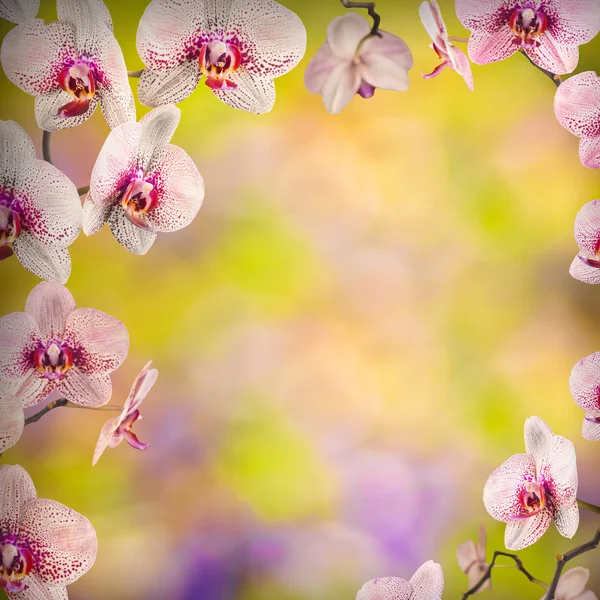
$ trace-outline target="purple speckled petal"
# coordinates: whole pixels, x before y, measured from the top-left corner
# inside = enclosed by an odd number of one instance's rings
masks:
[[[0,454],[17,443],[23,433],[24,425],[24,414],[22,404],[15,396],[2,394],[0,396]]]
[[[93,408],[101,406],[107,403],[110,399],[112,395],[112,383],[109,375],[105,374],[93,376],[82,372],[76,367],[72,367],[68,372],[66,377],[60,383],[60,393],[71,402],[78,405]]]
[[[515,0],[456,0],[456,10],[458,18],[466,28],[472,31],[493,34],[504,28],[508,28],[509,19],[515,7]]]
[[[557,119],[562,126],[579,137],[597,138],[600,134],[600,79],[594,71],[588,71],[569,78],[559,86],[555,95],[554,108]]]
[[[498,32],[490,33],[474,32],[469,39],[468,48],[469,56],[472,62],[482,65],[501,61],[510,57],[518,50],[518,46],[513,43],[514,36],[508,27],[500,29]]]
[[[168,70],[155,70],[147,69],[143,72],[138,85],[138,93],[141,104],[151,107],[156,107],[168,104],[175,104],[181,102],[194,92],[201,78],[201,73],[198,60],[182,62]]]
[[[444,588],[444,580],[442,568],[439,564],[430,560],[422,565],[415,573],[409,582],[413,590],[409,600],[441,600],[441,596]]]
[[[491,474],[485,485],[483,495],[484,504],[489,514],[496,520],[508,523],[521,514],[522,508],[519,499],[519,493],[523,488],[526,481],[534,481],[536,474],[536,466],[533,457],[527,454],[519,454],[511,457]]]
[[[552,521],[552,512],[548,509],[544,509],[536,514],[527,518],[514,520],[507,523],[505,534],[505,545],[508,550],[517,551],[530,546],[539,540],[548,529]]]
[[[598,256],[600,252],[600,200],[595,200],[586,203],[578,213],[575,220],[574,233],[577,244],[584,255],[588,258],[593,258]]]
[[[157,380],[158,374],[158,369],[150,369],[153,361],[149,361],[136,378],[133,384],[125,404],[122,416],[123,421],[127,415],[137,410],[146,397]]]
[[[23,166],[33,164],[36,160],[36,155],[34,146],[31,140],[23,128],[13,121],[0,121],[0,183],[11,189],[14,185],[17,177],[23,170]]]
[[[590,265],[585,257],[579,254],[578,254],[573,261],[569,270],[570,275],[575,279],[588,284],[600,284],[600,268]]]
[[[20,384],[17,390],[16,395],[20,400],[24,408],[29,408],[37,405],[45,401],[58,385],[58,381],[53,380],[49,380],[40,376],[36,370],[31,369],[24,380]]]
[[[41,580],[53,586],[60,587],[73,583],[88,571],[93,566],[97,551],[97,540],[95,530],[87,519],[73,510],[51,500],[36,500],[27,504],[22,512],[20,523],[20,536],[28,541],[34,562],[34,570]]]
[[[306,70],[304,78],[305,86],[310,93],[317,94],[321,94],[325,86],[330,75],[337,66],[345,60],[334,55],[328,43],[324,43],[313,57],[310,62]]]
[[[37,341],[39,337],[39,332],[35,319],[29,314],[22,312],[17,312],[6,315],[0,319],[0,380],[22,381],[33,367],[32,355],[37,346]]]
[[[135,225],[125,216],[125,212],[117,208],[110,213],[108,221],[112,234],[119,243],[130,252],[137,255],[145,255],[150,249],[156,240],[157,236],[155,232],[149,231]]]
[[[600,418],[600,410],[586,415],[583,422],[582,433],[583,437],[587,440],[592,441],[600,441],[600,421],[596,420]]]
[[[582,164],[587,167],[593,169],[600,169],[600,136],[593,138],[583,138],[580,143],[579,152]]]
[[[36,491],[32,480],[23,467],[4,464],[0,466],[0,537],[17,534],[19,523],[26,505],[37,497]]]
[[[95,449],[92,462],[92,466],[96,465],[106,449],[110,447],[113,448],[119,445],[123,439],[122,435],[116,433],[121,421],[120,417],[113,417],[105,423],[102,429],[97,443]]]
[[[83,231],[88,236],[98,233],[107,221],[109,217],[110,213],[113,208],[111,204],[107,203],[96,203],[91,192],[88,192],[83,209]]]
[[[557,43],[566,46],[579,46],[592,40],[600,32],[600,4],[595,0],[544,0],[544,12],[549,22],[549,29]]]
[[[68,281],[71,271],[71,261],[69,253],[66,248],[49,248],[37,240],[34,236],[27,232],[22,232],[13,245],[14,254],[22,265],[26,269],[38,277],[47,281],[56,281],[57,283],[64,284]]]
[[[169,144],[179,124],[181,113],[180,109],[171,104],[160,107],[149,112],[140,120],[141,132],[139,139],[138,153],[138,163],[146,173],[150,173],[156,170],[164,160]]]
[[[356,600],[411,600],[411,587],[409,583],[402,579],[393,577],[388,577],[384,578],[377,578],[365,583],[357,595]]]
[[[68,600],[67,587],[54,587],[45,582],[35,573],[32,573],[23,580],[27,587],[26,591],[9,593],[9,600]]]
[[[562,505],[555,511],[554,518],[557,529],[562,536],[572,540],[578,529],[580,517],[579,509],[577,504],[574,499],[571,504],[566,505]]]
[[[544,482],[551,497],[553,509],[557,511],[570,508],[575,501],[578,487],[578,478],[575,449],[572,442],[561,436],[554,435],[544,458],[537,464],[538,478]]]
[[[570,389],[573,398],[579,407],[586,412],[590,413],[596,411],[600,411],[600,352],[588,356],[579,361],[572,369],[569,381]]]
[[[275,87],[272,79],[251,73],[242,66],[236,72],[232,73],[229,79],[238,86],[237,89],[224,91],[222,90],[212,90],[215,95],[224,103],[234,108],[257,114],[263,114],[268,112],[273,108],[275,100]]]
[[[544,33],[538,40],[540,45],[534,48],[524,48],[527,54],[535,64],[552,73],[561,75],[571,73],[577,66],[579,59],[579,50],[577,46],[565,46],[560,44],[553,36],[550,30]]]
[[[527,453],[533,456],[535,462],[538,467],[547,456],[553,441],[554,436],[552,431],[545,421],[538,417],[531,417],[525,421],[524,432],[525,444]]]
[[[129,338],[127,330],[122,322],[98,310],[87,308],[82,308],[74,311],[70,314],[66,322],[65,341],[72,349],[74,363],[83,373],[91,375],[107,374],[117,369],[126,358],[129,347]]]
[[[76,28],[87,28],[86,19],[94,23],[98,22],[102,24],[111,31],[113,30],[112,18],[106,6],[102,0],[57,0],[56,5],[57,14],[59,21],[69,22]]]
[[[76,127],[87,121],[96,109],[98,102],[98,94],[90,99],[87,110],[80,115],[67,117],[58,115],[59,110],[68,103],[72,101],[73,97],[65,92],[61,89],[57,88],[41,95],[38,95],[35,100],[35,113],[37,122],[39,127],[47,131],[54,131],[62,129]]]
[[[35,18],[39,10],[40,4],[40,0],[0,0],[0,17],[14,23],[19,24]]]
[[[69,317],[76,307],[75,300],[67,288],[55,282],[44,282],[37,285],[29,295],[26,304],[25,311],[34,318],[43,341],[62,337]]]

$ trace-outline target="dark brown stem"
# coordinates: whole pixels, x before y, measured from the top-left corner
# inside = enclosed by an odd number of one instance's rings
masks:
[[[345,8],[363,8],[368,10],[368,14],[373,20],[373,26],[370,35],[376,35],[380,37],[379,28],[381,20],[380,15],[375,12],[375,2],[362,2],[350,0],[339,0]]]
[[[563,556],[557,555],[557,564],[555,573],[547,595],[545,600],[554,600],[557,588],[563,569],[568,562],[581,555],[597,548],[600,544],[600,528],[599,528],[593,538],[588,542],[568,552]]]
[[[128,71],[128,76],[132,78],[140,78],[143,72],[144,72],[144,68],[140,70],[132,71]]]
[[[53,164],[52,162],[50,146],[51,140],[51,132],[43,130],[42,147],[43,158],[47,163]]]
[[[511,559],[515,562],[516,568],[526,576],[529,581],[541,586],[545,589],[547,589],[546,584],[534,577],[526,570],[518,556],[514,554],[507,553],[499,551],[494,552],[492,561],[485,573],[475,586],[469,590],[463,593],[462,600],[465,600],[478,592],[487,581],[491,579],[491,575],[497,559],[498,557],[503,556]]]
[[[552,80],[554,84],[558,87],[562,84],[562,80],[560,76],[553,73],[544,69],[535,63],[521,47],[520,51],[527,59],[531,64],[547,76]]]
[[[90,185],[79,188],[77,189],[79,196],[81,196],[87,194],[90,190]]]
[[[597,506],[584,501],[579,499],[577,499],[578,506],[584,509],[597,514],[600,514],[600,507]]]
[[[29,425],[38,421],[45,415],[53,409],[66,406],[68,404],[68,400],[63,398],[55,401],[51,402],[38,412],[25,420],[25,426]]]

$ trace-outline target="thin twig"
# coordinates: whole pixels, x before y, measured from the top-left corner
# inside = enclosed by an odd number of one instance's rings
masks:
[[[362,2],[350,0],[339,0],[345,8],[363,8],[368,10],[368,14],[373,20],[373,26],[370,34],[371,36],[376,35],[380,37],[379,28],[381,20],[380,15],[375,12],[375,2]]]
[[[90,190],[90,185],[79,188],[77,189],[79,196],[81,196],[87,194]]]
[[[522,47],[519,51],[523,54],[531,64],[551,79],[557,88],[562,84],[562,80],[560,76],[544,69],[535,63],[524,50]]]
[[[589,503],[579,499],[577,499],[578,506],[584,509],[597,514],[600,514],[600,507]]]
[[[463,593],[462,600],[465,600],[471,596],[475,595],[487,581],[491,579],[492,570],[496,566],[495,563],[498,557],[503,556],[512,559],[515,563],[516,568],[526,576],[529,581],[541,586],[545,589],[547,589],[547,585],[533,576],[526,570],[518,556],[514,554],[504,553],[506,552],[496,551],[493,556],[493,558],[485,573],[475,586],[469,590]]]
[[[581,555],[597,548],[600,544],[600,528],[599,528],[593,538],[588,542],[568,552],[563,556],[557,555],[557,565],[555,573],[547,595],[545,600],[554,600],[558,584],[563,570],[566,564],[573,559]]]
[[[53,164],[51,156],[50,144],[51,140],[51,132],[43,130],[42,147],[43,158],[47,163]]]
[[[144,68],[140,70],[132,71],[128,71],[128,77],[135,78],[140,78],[143,72],[144,72]]]
[[[38,412],[25,420],[25,426],[29,425],[38,421],[46,414],[52,410],[59,407],[63,407],[67,405],[69,401],[63,398],[55,401],[51,402]]]

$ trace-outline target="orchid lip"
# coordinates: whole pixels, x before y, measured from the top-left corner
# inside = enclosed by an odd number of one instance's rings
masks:
[[[509,27],[516,37],[512,40],[514,44],[523,47],[538,47],[541,43],[535,39],[545,32],[548,28],[548,20],[544,13],[531,7],[522,7],[514,10],[509,20]]]
[[[12,206],[0,205],[0,260],[7,258],[13,254],[12,245],[20,235],[22,230],[21,219],[18,212]]]
[[[141,177],[134,177],[129,184],[122,196],[121,201],[121,205],[125,212],[126,217],[135,225],[141,228],[149,230],[151,229],[145,220],[145,216],[153,210],[158,205],[158,191],[154,185]]]
[[[23,579],[31,572],[33,566],[33,558],[30,552],[25,548],[20,548],[10,543],[0,545],[0,588],[8,592],[18,592],[27,589]]]
[[[73,65],[65,67],[59,75],[59,85],[65,92],[73,96],[74,99],[58,109],[58,115],[62,117],[70,117],[79,116],[86,113],[89,108],[91,99],[93,98],[96,92],[96,80],[97,76],[93,68],[83,60]]]
[[[36,368],[40,373],[41,376],[49,380],[60,380],[64,378],[67,372],[73,365],[73,351],[66,345],[56,341],[52,341],[45,345],[40,345],[34,354],[33,361]]]
[[[238,85],[228,77],[240,67],[242,60],[242,55],[238,47],[234,44],[224,42],[219,40],[215,40],[210,42],[202,44],[200,49],[199,62],[201,73],[207,77],[206,85],[212,89],[219,90],[230,90],[237,89]]]

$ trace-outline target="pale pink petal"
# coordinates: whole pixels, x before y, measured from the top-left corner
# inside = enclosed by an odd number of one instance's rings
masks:
[[[36,370],[31,369],[24,380],[20,384],[15,394],[21,402],[24,408],[29,408],[43,402],[56,388],[59,382],[50,380],[40,376]]]
[[[40,0],[0,0],[0,18],[2,18],[17,24],[24,23],[24,22],[35,18],[39,10],[40,4]]]
[[[153,361],[149,361],[145,366],[135,380],[130,391],[127,401],[126,401],[122,415],[123,418],[138,409],[155,383],[158,376],[158,369],[149,369]]]
[[[544,12],[550,23],[550,28],[557,43],[567,46],[579,46],[592,40],[600,30],[600,6],[597,0],[544,0]]]
[[[574,600],[598,600],[597,596],[594,592],[590,590],[586,590],[579,596]]]
[[[304,78],[305,86],[310,93],[321,94],[325,86],[330,75],[337,66],[345,60],[338,57],[333,54],[328,43],[324,43],[311,60],[306,70]]]
[[[156,241],[157,233],[145,230],[131,223],[126,217],[124,211],[116,209],[110,213],[108,221],[112,234],[119,243],[130,252],[137,255],[145,255]]]
[[[442,568],[439,564],[430,560],[422,565],[415,573],[409,582],[413,590],[409,600],[440,600],[444,586],[444,580]]]
[[[588,284],[600,284],[600,268],[589,265],[586,259],[580,255],[577,255],[570,266],[569,273],[575,279]]]
[[[381,37],[374,36],[368,39],[361,48],[359,55],[361,60],[359,70],[362,78],[376,88],[399,91],[405,91],[409,85],[408,71],[413,67],[413,57],[406,43],[398,37],[386,32],[381,32]]]
[[[584,205],[577,215],[575,221],[574,232],[576,241],[580,249],[589,257],[594,257],[600,252],[600,200],[594,200]]]
[[[36,491],[32,479],[24,469],[18,465],[14,466],[4,464],[0,466],[0,537],[17,534],[18,526],[24,510],[27,504],[36,498]]]
[[[510,15],[515,6],[514,0],[456,0],[456,12],[459,19],[466,28],[471,30],[492,33],[496,32],[501,28],[507,26]]]
[[[2,44],[0,59],[6,75],[11,82],[26,92],[33,95],[44,94],[56,89],[59,72],[64,60],[77,57],[73,27],[67,23],[53,22],[46,25],[40,20],[33,20],[13,29],[7,33]]]
[[[0,318],[0,380],[22,380],[32,368],[31,354],[36,350],[39,333],[35,319],[29,314],[22,312],[15,312]]]
[[[600,441],[600,422],[595,419],[600,418],[600,412],[596,412],[598,413],[587,414],[584,419],[582,430],[582,434],[584,438],[589,441]]]
[[[374,579],[364,584],[356,596],[356,600],[411,600],[411,585],[403,579],[392,577]]]
[[[460,569],[465,573],[467,573],[471,567],[475,564],[478,559],[477,548],[475,542],[470,540],[461,544],[457,549],[457,559]]]
[[[563,507],[570,508],[575,500],[578,486],[578,478],[575,449],[572,442],[561,436],[554,435],[552,440],[545,454],[537,464],[538,478],[545,483],[546,488],[551,495],[553,508],[557,510]]]
[[[96,203],[90,190],[87,194],[83,209],[83,231],[88,236],[93,235],[99,232],[107,221],[109,217],[112,207],[110,204],[100,203]]]
[[[371,27],[368,22],[361,14],[350,12],[342,16],[336,18],[329,25],[327,31],[327,41],[334,55],[349,60],[353,59],[360,43],[371,31]]]
[[[236,33],[243,43],[245,56],[244,65],[252,74],[273,79],[289,72],[300,62],[306,50],[306,30],[300,18],[289,9],[272,0],[257,0],[250,2],[238,1],[232,3],[227,29]]]
[[[505,534],[505,545],[508,550],[517,551],[530,546],[539,540],[548,529],[552,521],[552,512],[546,508],[528,518],[516,519],[507,523]]]
[[[595,72],[588,71],[569,78],[560,85],[556,92],[554,102],[554,108],[557,119],[562,126],[578,137],[584,137],[595,138],[600,136],[600,79]]]
[[[428,34],[434,43],[439,47],[445,50],[447,45],[448,40],[447,31],[441,13],[439,6],[435,0],[430,1],[424,1],[419,8],[419,14],[422,22]]]
[[[23,169],[24,165],[28,166],[32,164],[36,161],[36,155],[34,146],[31,140],[23,128],[13,121],[0,121],[0,176],[2,184],[12,188],[17,176]]]
[[[68,372],[67,376],[60,383],[60,393],[71,402],[78,405],[92,408],[96,408],[105,404],[109,401],[112,395],[112,384],[109,374],[92,376],[82,372],[76,367],[72,367]]]
[[[113,30],[112,20],[109,12],[106,6],[102,0],[57,0],[56,5],[57,14],[59,21],[64,21],[72,23],[77,28],[83,28],[87,27],[87,21],[94,23],[100,22],[111,31]]]
[[[361,84],[361,77],[359,72],[352,63],[341,63],[332,72],[322,92],[324,105],[328,112],[332,114],[339,114],[348,104],[356,94]]]
[[[204,185],[203,180],[193,161],[181,148],[169,145],[163,162],[158,169],[160,185],[159,190],[159,199],[156,208],[147,214],[147,221],[153,230],[160,232],[169,232],[176,231],[189,225],[198,213],[204,197]]]
[[[9,600],[68,600],[67,587],[53,587],[46,583],[35,573],[32,573],[24,579],[27,589],[22,592],[11,592],[9,596]]]
[[[487,565],[480,563],[475,563],[471,568],[468,573],[468,588],[470,589],[474,587],[478,584],[487,571]],[[491,588],[491,579],[488,579],[479,589],[477,593],[479,593]]]
[[[22,435],[24,427],[24,414],[21,402],[15,396],[8,396],[4,397],[0,397],[0,454],[4,452],[16,444]]]
[[[45,582],[58,588],[74,582],[87,572],[94,564],[98,547],[95,529],[87,519],[73,510],[51,500],[36,500],[26,505],[21,516],[20,523],[21,535],[29,541],[34,560],[35,573]]]
[[[157,107],[168,104],[176,104],[184,100],[194,92],[201,78],[201,73],[198,60],[183,62],[168,70],[157,70],[145,69],[141,76],[138,86],[138,95],[141,103],[150,107]]]
[[[92,466],[95,466],[105,451],[109,447],[113,447],[117,438],[119,444],[122,440],[122,436],[114,436],[120,424],[120,417],[114,417],[106,422],[101,431],[94,453],[92,464]]]
[[[526,452],[533,456],[534,460],[538,466],[547,456],[553,442],[554,436],[552,430],[545,421],[538,417],[531,417],[526,420],[524,428],[524,432]]]
[[[44,342],[51,339],[58,339],[62,338],[69,317],[74,311],[76,306],[74,298],[67,288],[55,282],[42,282],[35,287],[29,295],[26,304],[25,311],[35,319],[41,335]]]
[[[479,559],[485,563],[487,556],[487,533],[485,527],[482,525],[480,525],[478,539],[478,543],[477,548]]]
[[[593,138],[585,138],[581,139],[579,149],[580,159],[583,165],[592,169],[600,169],[600,137],[595,137]]]
[[[98,101],[98,94],[90,99],[88,109],[81,115],[67,117],[58,115],[59,109],[73,100],[72,96],[61,89],[55,89],[37,96],[35,100],[35,110],[36,120],[40,128],[49,131],[54,131],[62,129],[76,127],[87,121],[96,109]]]
[[[252,73],[243,66],[229,76],[229,80],[238,85],[237,89],[229,90],[212,90],[215,95],[223,102],[233,108],[256,114],[263,114],[268,112],[273,108],[275,101],[275,85],[271,78],[260,76]]]
[[[532,456],[528,454],[518,454],[510,458],[491,474],[485,485],[483,495],[484,505],[491,516],[497,520],[508,523],[523,512],[519,498],[519,494],[524,487],[525,481],[533,481],[536,475],[535,462]]]
[[[448,49],[448,53],[453,67],[456,72],[463,77],[468,87],[472,91],[474,91],[474,81],[470,63],[468,58],[464,52],[452,45],[449,45]]]
[[[577,503],[573,502],[570,506],[562,506],[555,512],[554,519],[557,529],[562,536],[572,540],[577,531],[579,526],[580,515]]]
[[[576,68],[579,60],[579,51],[577,46],[564,46],[553,37],[552,32],[549,30],[539,37],[539,41],[540,45],[536,47],[526,47],[525,51],[535,64],[552,73],[560,75],[570,73]]]
[[[513,43],[514,36],[508,26],[493,33],[475,31],[469,39],[468,48],[469,56],[472,62],[482,65],[501,61],[511,56],[518,50],[518,46]]]
[[[66,248],[49,248],[38,241],[34,236],[27,232],[22,232],[18,238],[13,244],[13,249],[16,256],[22,266],[38,277],[47,281],[56,281],[57,283],[64,284],[68,281],[71,271],[71,261],[69,253]]]
[[[75,364],[83,373],[94,375],[110,373],[118,368],[126,358],[129,347],[129,337],[125,325],[120,321],[98,310],[87,308],[81,308],[72,312],[67,319],[64,340],[73,350]]]
[[[572,369],[569,381],[570,391],[575,401],[581,409],[587,412],[600,411],[600,353],[594,353],[578,362]]]
[[[570,599],[575,600],[579,595],[583,593],[590,576],[590,570],[580,567],[576,567],[569,570],[561,576],[556,591],[556,597],[559,598]]]
[[[147,173],[156,170],[163,161],[170,141],[180,123],[181,110],[172,104],[159,107],[149,112],[140,120],[141,132],[139,139],[139,145],[137,153],[138,163],[143,170]]]

